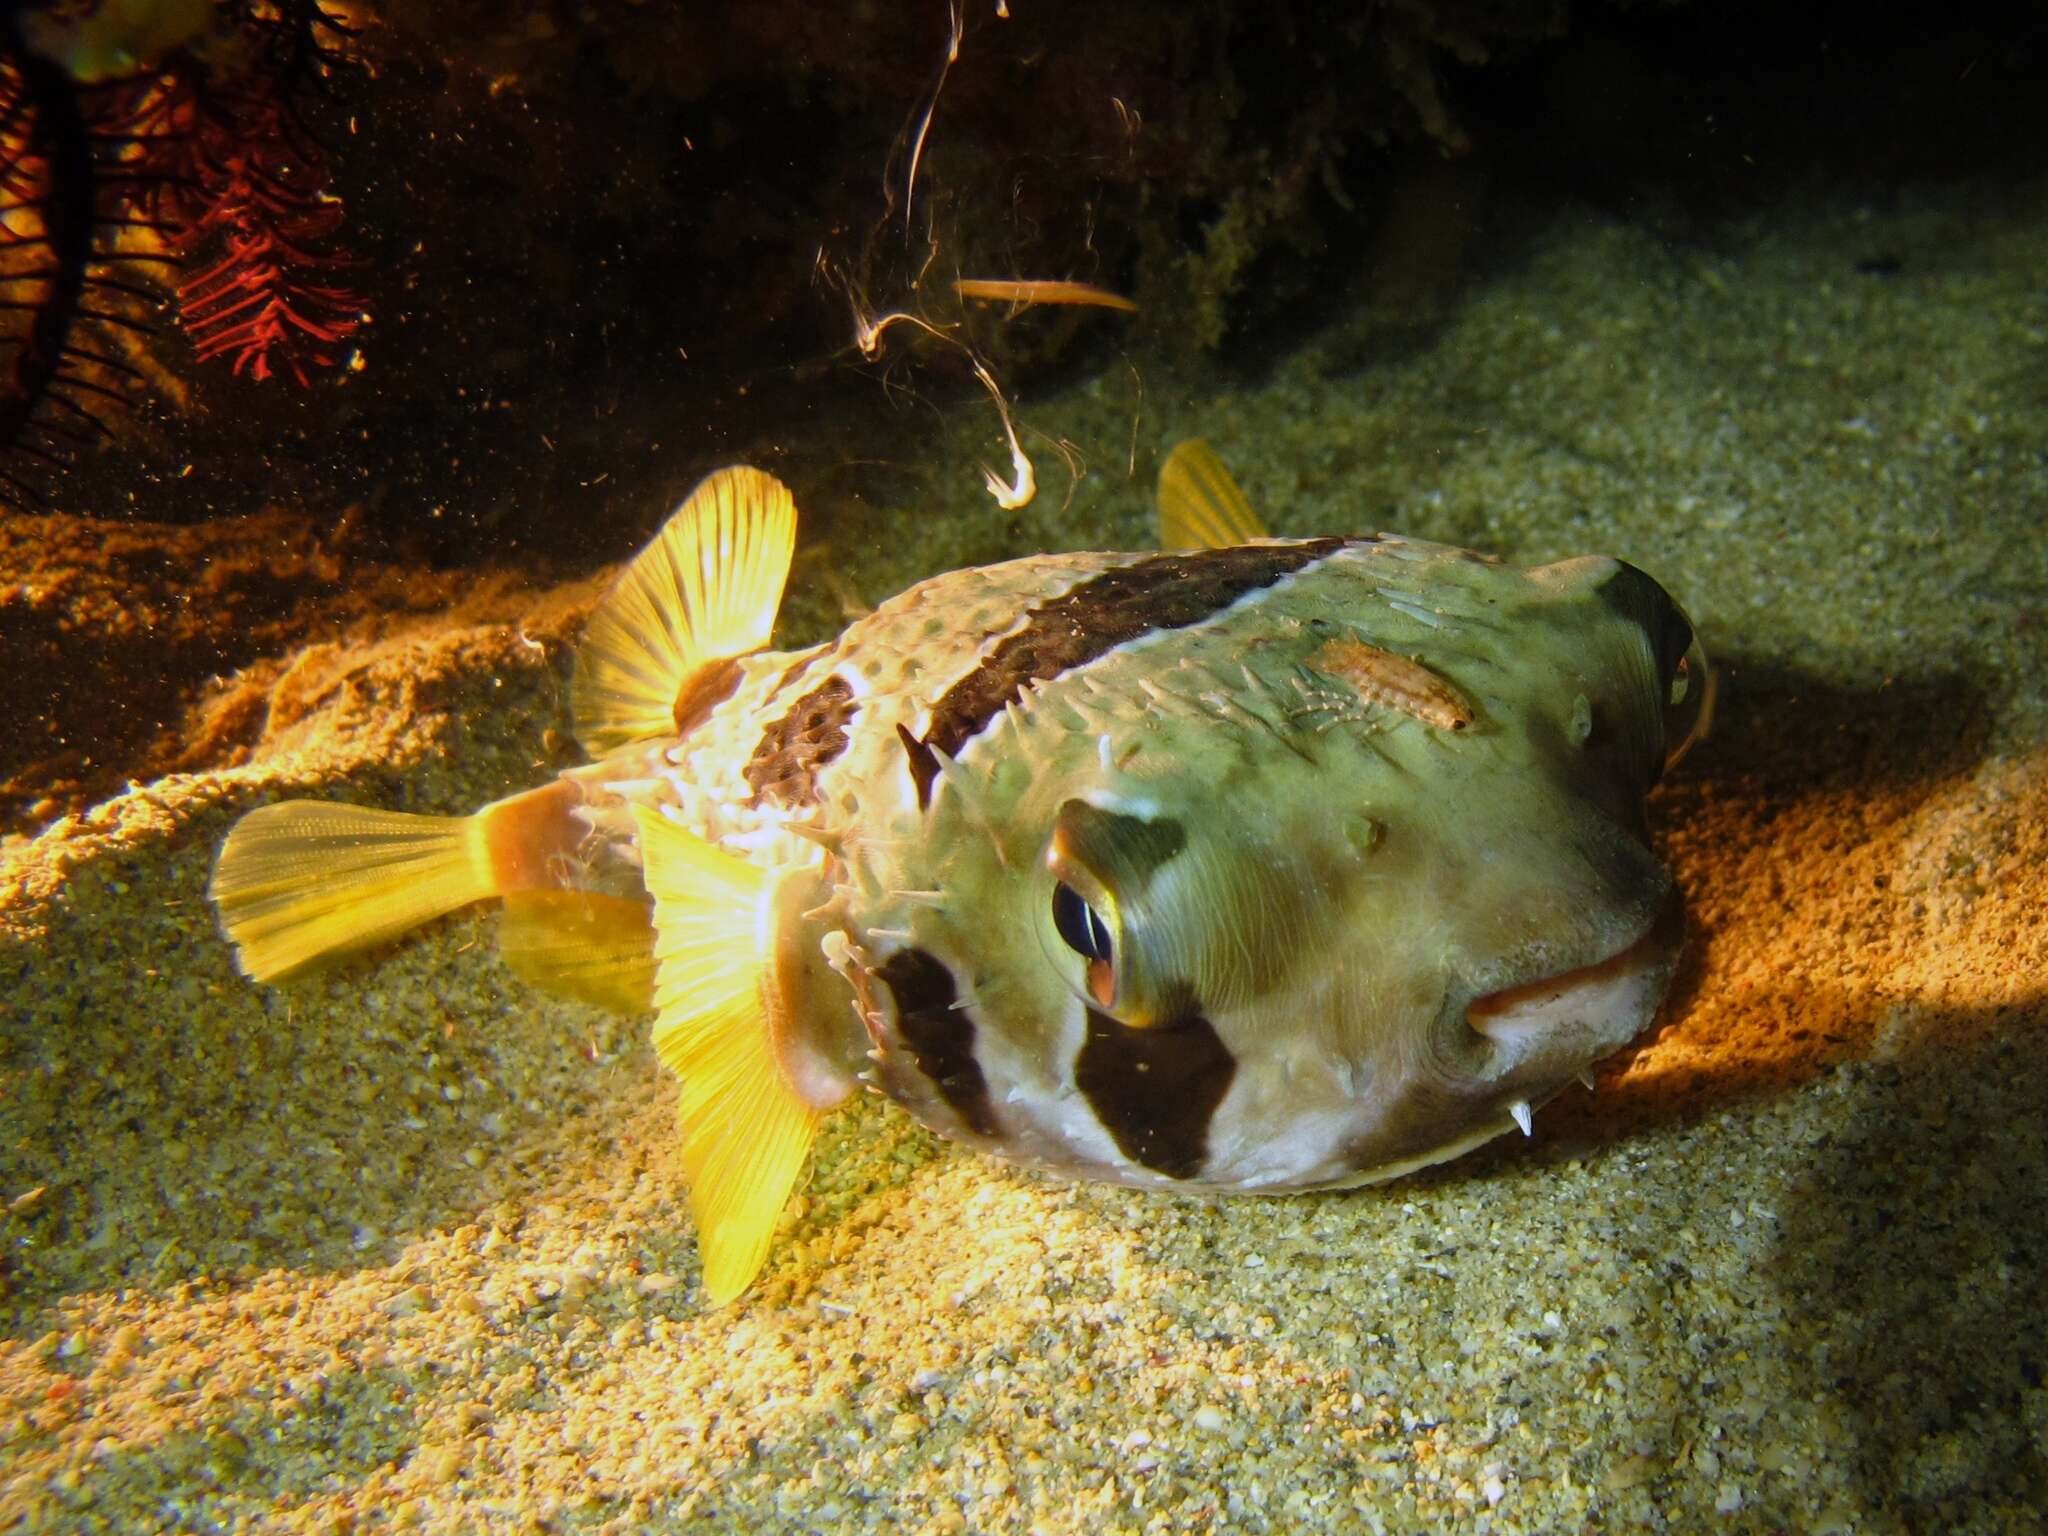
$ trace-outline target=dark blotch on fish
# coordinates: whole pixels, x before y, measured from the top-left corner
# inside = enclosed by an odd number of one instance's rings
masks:
[[[1599,597],[1609,608],[1638,625],[1644,632],[1656,661],[1659,678],[1669,679],[1693,642],[1693,630],[1680,608],[1654,579],[1627,562],[1617,562],[1617,571],[1599,587]]]
[[[1032,682],[1047,681],[1150,632],[1188,627],[1212,616],[1244,597],[1343,548],[1350,540],[1332,537],[1281,545],[1257,545],[1154,555],[1096,576],[1030,611],[1025,626],[998,644],[977,668],[955,683],[937,703],[922,742],[902,731],[920,806],[928,806],[939,763],[933,748],[953,757]]]
[[[703,666],[687,680],[679,690],[671,707],[677,737],[687,736],[734,692],[745,673],[737,658],[728,658]]]
[[[906,754],[908,770],[915,786],[921,808],[929,805],[930,787],[940,771],[940,766],[936,753],[899,722],[896,727],[897,736]]]
[[[910,948],[895,953],[874,973],[886,984],[896,1003],[898,1029],[917,1065],[972,1133],[993,1138],[998,1132],[987,1083],[973,1051],[975,1025],[967,1010],[956,1008],[957,990],[950,970],[925,950]]]
[[[860,706],[853,698],[851,684],[837,674],[795,701],[788,710],[766,728],[742,774],[754,790],[754,804],[770,798],[785,806],[803,806],[817,803],[816,774],[843,752],[849,742],[849,727]]]
[[[1210,1124],[1234,1077],[1237,1063],[1208,1020],[1195,1011],[1171,1026],[1135,1030],[1092,1008],[1087,1011],[1088,1034],[1075,1066],[1076,1083],[1122,1152],[1137,1163],[1177,1180],[1198,1176],[1206,1160]]]

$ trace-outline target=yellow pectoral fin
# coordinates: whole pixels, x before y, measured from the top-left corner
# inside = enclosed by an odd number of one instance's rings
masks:
[[[1175,446],[1160,469],[1157,492],[1161,547],[1168,550],[1226,548],[1268,537],[1267,531],[1224,464],[1205,440],[1192,438]]]
[[[683,1157],[698,1229],[705,1291],[715,1305],[734,1299],[752,1282],[767,1258],[776,1225],[801,1172],[821,1116],[788,1089],[770,1052],[766,1022],[757,1009],[723,1029],[724,1019],[661,1017],[674,1037],[695,1037],[677,1053],[684,1075],[679,1107]]]
[[[795,1092],[776,1059],[773,913],[769,872],[710,845],[645,807],[636,810],[647,885],[655,900],[657,978],[654,1044],[659,1057],[681,1080],[679,1111],[683,1161],[698,1227],[706,1293],[719,1305],[741,1294],[765,1262],[777,1220],[798,1178],[820,1115]]]
[[[680,706],[700,692],[708,668],[763,647],[769,640],[794,549],[796,511],[789,490],[771,475],[744,466],[715,471],[691,492],[653,542],[635,558],[593,615],[579,650],[571,697],[577,741],[595,758],[633,741],[675,734]]]
[[[526,983],[550,994],[628,1014],[644,1013],[653,1007],[655,981],[654,932],[646,904],[625,898],[575,890],[527,890],[507,893],[499,930],[501,952],[509,968]]]

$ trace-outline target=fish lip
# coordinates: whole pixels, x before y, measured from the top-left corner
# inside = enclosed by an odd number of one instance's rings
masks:
[[[1474,995],[1461,1009],[1465,1025],[1507,1055],[1510,1068],[1531,1056],[1542,1056],[1537,1039],[1570,1019],[1577,1022],[1580,1039],[1597,1033],[1602,1054],[1620,1047],[1648,1026],[1661,1006],[1676,969],[1685,929],[1684,902],[1675,883],[1667,883],[1662,897],[1635,937],[1602,958]],[[1605,1020],[1632,1020],[1624,1032],[1613,1028],[1588,1031],[1583,1020],[1596,1017]]]

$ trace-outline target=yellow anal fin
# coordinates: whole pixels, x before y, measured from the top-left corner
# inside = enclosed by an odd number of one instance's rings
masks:
[[[800,1174],[820,1116],[789,1084],[774,1054],[775,1016],[782,1006],[775,984],[771,875],[678,827],[652,809],[637,807],[636,814],[648,888],[655,898],[656,961],[654,1046],[661,1060],[681,1079],[679,1114],[682,1158],[698,1229],[705,1291],[719,1305],[737,1296],[750,1284],[766,1259],[777,1220]]]
[[[594,614],[583,638],[571,694],[576,737],[587,753],[600,757],[630,742],[678,734],[685,705],[708,692],[702,685],[707,669],[767,645],[794,550],[795,507],[788,489],[765,471],[735,466],[708,475],[686,498],[653,542],[633,560]]]
[[[527,890],[507,893],[499,931],[501,952],[509,968],[531,986],[554,995],[627,1014],[644,1013],[653,1007],[655,983],[654,931],[647,906],[643,902],[599,893],[568,890]]]
[[[379,810],[344,804],[294,801],[261,807],[239,820],[224,843],[209,889],[242,971],[256,981],[272,981],[334,955],[386,941],[422,923],[498,892],[481,817],[445,818]]]
[[[1235,546],[1270,536],[1224,464],[1204,439],[1189,439],[1174,447],[1161,468],[1156,492],[1161,548],[1169,550],[1223,548]]]

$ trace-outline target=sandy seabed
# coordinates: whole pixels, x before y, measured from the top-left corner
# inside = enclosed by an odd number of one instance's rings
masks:
[[[505,581],[422,590],[359,564],[301,550],[299,585],[337,594],[313,632],[238,627],[252,654],[159,733],[118,732],[140,781],[15,839],[0,866],[0,1530],[1808,1531],[2041,1530],[2048,1506],[2048,190],[1949,191],[1882,206],[1802,204],[1686,248],[1588,216],[1558,221],[1519,268],[1481,283],[1426,348],[1383,363],[1336,364],[1358,339],[1308,341],[1255,388],[1177,392],[1103,379],[1025,411],[1096,467],[1065,507],[1058,479],[1016,518],[979,499],[988,422],[976,417],[934,450],[930,496],[903,538],[908,513],[841,517],[831,528],[833,565],[869,599],[964,559],[1143,539],[1157,455],[1182,435],[1210,436],[1281,532],[1393,528],[1535,561],[1588,550],[1624,555],[1688,604],[1725,675],[1722,721],[1652,808],[1695,938],[1662,1030],[1541,1113],[1532,1137],[1380,1189],[1300,1198],[1184,1201],[1062,1185],[948,1146],[865,1103],[830,1122],[764,1278],[740,1305],[708,1310],[673,1155],[671,1096],[643,1027],[525,994],[498,965],[487,918],[458,918],[377,960],[280,991],[237,976],[203,897],[211,857],[232,817],[268,797],[313,794],[457,811],[536,780],[563,762],[564,653],[598,587],[520,592]],[[0,600],[67,618],[51,656],[82,658],[53,696],[105,689],[106,637],[144,596],[182,590],[177,550],[211,602],[270,612],[280,600],[216,546],[166,551],[79,574],[11,528]],[[793,622],[820,628],[834,585],[801,557]]]

